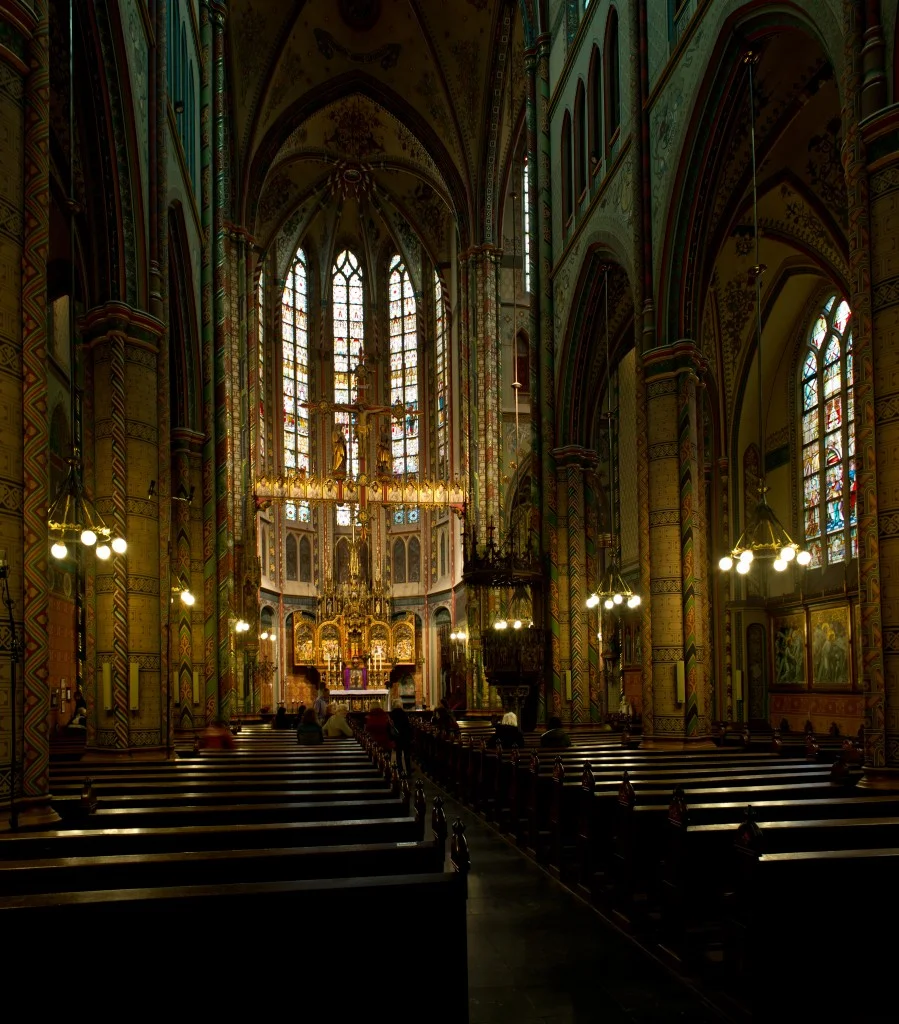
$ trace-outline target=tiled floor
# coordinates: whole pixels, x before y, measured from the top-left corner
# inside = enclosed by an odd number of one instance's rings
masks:
[[[722,1020],[693,993],[534,864],[463,807],[446,800],[447,818],[464,820],[472,858],[468,907],[470,1024],[490,1024],[507,1021],[522,1024],[567,1024],[682,1021],[692,1024],[709,1024]]]

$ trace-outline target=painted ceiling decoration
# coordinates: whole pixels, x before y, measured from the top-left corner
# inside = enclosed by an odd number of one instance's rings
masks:
[[[235,84],[233,113],[237,139],[238,189],[243,221],[263,248],[269,248],[302,208],[305,230],[318,235],[323,197],[358,200],[360,211],[413,231],[436,264],[447,264],[455,246],[495,241],[502,204],[498,199],[511,150],[509,133],[521,130],[525,91],[523,68],[524,29],[518,0],[467,0],[463,3],[436,3],[426,0],[232,0],[228,17],[235,30],[226,34],[231,77]],[[517,78],[511,111],[508,98],[509,75]],[[366,210],[376,195],[381,213]]]

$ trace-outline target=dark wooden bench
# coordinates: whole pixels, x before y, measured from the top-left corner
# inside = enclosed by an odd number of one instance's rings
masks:
[[[729,903],[724,956],[733,973],[733,986],[747,1000],[754,1019],[767,1019],[774,1004],[780,1019],[807,1013],[810,993],[821,993],[827,1020],[877,1021],[895,1018],[895,944],[884,936],[899,913],[899,849],[891,848],[763,854],[747,858],[747,872]],[[820,906],[822,916],[829,912],[834,919],[827,931],[808,919],[811,905]],[[778,920],[794,912],[807,923],[800,928],[783,927]],[[858,971],[863,983],[851,982]]]
[[[774,853],[899,846],[899,816],[884,815],[854,818],[816,817],[758,823],[756,810],[750,807],[742,823],[690,824],[690,809],[684,799],[676,797],[669,811],[669,841],[662,865],[662,893],[660,927],[660,943],[664,951],[686,969],[693,969],[704,954],[721,939],[725,896],[735,886],[738,866],[748,856]],[[827,812],[826,808],[816,808],[817,813]]]
[[[554,875],[567,880],[574,876],[577,860],[581,806],[584,792],[618,791],[622,781],[622,771],[598,764],[596,772],[588,761],[580,770],[569,774],[563,762],[557,758],[551,776],[545,772],[531,774],[531,787],[528,798],[528,850],[539,859],[546,859]],[[692,768],[682,763],[676,767],[630,766],[625,772],[632,782],[668,791],[684,783],[707,784],[714,782],[743,789],[761,784],[803,784],[830,779],[828,768],[811,766],[804,762],[786,763],[778,761],[763,764],[735,765],[723,761],[719,766]],[[596,805],[592,805],[590,813],[596,812]]]
[[[86,729],[69,729],[65,727],[61,727],[51,733],[49,741],[49,756],[51,762],[65,762],[80,761],[84,755],[86,742]]]

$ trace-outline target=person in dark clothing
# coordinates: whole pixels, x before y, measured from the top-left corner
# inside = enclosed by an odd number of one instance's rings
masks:
[[[322,728],[318,723],[314,708],[309,708],[305,712],[301,723],[297,730],[297,741],[299,745],[318,745],[323,743],[323,735]]]
[[[273,725],[273,729],[283,729],[287,728],[288,724],[286,707],[283,705],[279,705]]]
[[[510,750],[514,745],[523,750],[525,743],[524,736],[518,725],[517,715],[513,712],[507,712],[503,717],[501,723],[495,725],[494,735],[487,741],[486,746],[493,750],[499,741],[504,750]]]
[[[393,747],[393,741],[390,735],[390,719],[387,713],[382,707],[379,701],[372,701],[369,707],[369,712],[366,716],[365,723],[365,730],[379,747],[388,754]]]
[[[411,749],[413,738],[413,730],[409,717],[404,708],[401,701],[393,701],[390,717],[392,726],[391,737],[394,741],[396,754],[396,764],[399,771],[403,773],[403,763],[405,759],[405,774],[411,776],[412,772]]]
[[[460,730],[458,723],[449,707],[449,701],[445,697],[440,699],[440,704],[436,709],[432,720],[432,724],[442,731],[451,732],[459,732]]]
[[[540,739],[540,746],[543,748],[558,748],[571,746],[571,741],[566,731],[564,730],[562,720],[558,717],[554,716],[549,718],[548,723],[548,731],[543,734]]]

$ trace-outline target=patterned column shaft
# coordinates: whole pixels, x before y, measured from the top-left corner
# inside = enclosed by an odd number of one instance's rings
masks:
[[[193,643],[191,609],[176,596],[174,603],[169,596],[170,628],[175,637],[175,652],[172,658],[172,672],[177,673],[177,686],[174,698],[178,706],[178,727],[184,729],[193,729]],[[191,555],[191,505],[181,500],[174,502],[174,522],[172,584],[182,587],[186,584],[192,588]],[[178,447],[174,454],[176,474],[173,480],[175,494],[190,493],[191,483],[191,472],[189,454],[178,438],[173,441]]]
[[[531,477],[532,526],[537,536],[541,536],[542,508],[542,444],[539,417],[533,413],[539,406],[540,384],[540,344],[541,274],[539,233],[536,229],[540,222],[538,180],[537,81],[536,51],[528,50],[525,56],[525,68],[527,79],[526,129],[527,137],[527,156],[529,171],[528,211],[531,238],[529,258],[529,271],[531,280],[529,376],[528,384],[532,405],[532,413],[530,417]]]
[[[159,748],[165,745],[168,726],[167,703],[168,682],[163,675],[164,624],[169,612],[161,603],[161,582],[169,577],[160,567],[160,498],[147,496],[160,464],[158,358],[163,325],[148,314],[113,302],[88,313],[83,320],[83,346],[91,371],[92,402],[85,435],[85,487],[94,494],[97,510],[115,535],[123,536],[129,544],[126,553],[101,562],[92,550],[85,562],[96,583],[96,645],[89,655],[96,678],[102,674],[104,662],[111,665],[112,709],[105,708],[102,689],[95,690],[96,734],[88,737],[90,746],[105,749]],[[129,682],[133,664],[137,665],[137,706],[132,706]],[[169,503],[163,502],[164,514],[169,515]]]
[[[49,26],[48,3],[44,0],[34,5],[38,20],[29,48],[29,73],[25,87],[22,283],[22,419],[24,426],[23,466],[24,650],[23,740],[22,793],[26,799],[47,799],[49,757],[47,713],[49,702],[48,583],[47,570],[48,547],[47,512],[49,485],[48,458],[49,445],[46,364],[46,269],[49,233]]]
[[[25,132],[25,79],[29,71],[28,38],[35,24],[18,25],[16,30],[4,20],[4,6],[0,2],[0,28],[4,33],[0,54],[0,416],[4,425],[0,433],[0,547],[6,548],[9,565],[8,583],[17,634],[21,644],[23,633],[24,562],[23,557],[23,384],[24,374],[22,350],[23,194]],[[0,656],[0,801],[6,803],[11,797],[12,715],[11,664],[6,655]],[[5,607],[0,604],[0,649],[7,651],[12,640]],[[22,702],[16,700],[16,764],[21,766]],[[17,695],[22,692],[22,659],[17,665]],[[22,793],[22,771],[16,771],[16,794]]]
[[[539,420],[542,498],[541,517],[541,552],[547,561],[549,587],[544,599],[544,623],[550,638],[550,658],[543,698],[548,707],[553,703],[550,692],[558,699],[561,682],[560,630],[558,601],[559,585],[559,559],[556,541],[557,518],[555,464],[552,454],[555,436],[555,348],[552,280],[552,149],[550,135],[549,101],[550,97],[549,69],[550,35],[543,35],[537,41],[537,59],[535,76],[537,156],[534,178],[535,202],[538,208],[534,221],[539,256],[535,287],[539,289],[539,387],[535,395],[539,397]]]
[[[500,252],[490,247],[482,247],[469,252],[465,261],[468,283],[467,343],[469,354],[468,396],[469,476],[473,505],[473,520],[477,525],[479,544],[487,541],[487,527],[491,524],[498,530],[502,529],[499,473],[501,448],[499,395],[499,372],[501,352],[499,324],[499,278]]]
[[[636,421],[638,522],[639,536],[642,656],[642,727],[644,736],[651,737],[654,733],[653,690],[653,653],[651,557],[649,462],[647,391],[643,357],[638,348],[635,364],[635,399]]]
[[[683,653],[685,678],[684,735],[693,738],[708,735],[710,728],[707,704],[704,656],[705,616],[704,516],[702,480],[698,457],[696,374],[689,370],[679,375],[678,416],[680,470],[680,505],[682,604],[684,644]]]
[[[202,473],[203,517],[203,606],[204,616],[203,719],[210,722],[218,713],[218,652],[217,648],[218,612],[217,567],[215,553],[216,510],[215,483],[216,428],[214,376],[214,323],[213,261],[215,250],[213,219],[214,194],[213,187],[214,164],[213,159],[212,48],[212,23],[208,3],[203,3],[200,8],[201,42],[204,58],[200,63],[201,85],[201,152],[202,224],[203,246],[201,271],[202,349],[203,379],[203,424],[207,432],[203,450]]]
[[[571,681],[571,723],[576,724],[590,720],[589,666],[589,633],[586,604],[588,590],[587,586],[586,527],[584,501],[584,463],[580,460],[567,466],[568,555],[569,573],[569,613]]]
[[[217,639],[218,655],[218,703],[224,717],[230,717],[234,682],[234,637],[230,620],[234,610],[233,509],[233,432],[231,421],[231,400],[230,317],[225,215],[228,206],[227,115],[225,100],[224,40],[224,16],[222,6],[217,3],[210,12],[212,28],[213,189],[213,279],[215,430],[216,559],[218,602]]]
[[[892,311],[878,312],[877,345],[872,318],[872,270],[881,278],[892,277],[892,230],[882,240],[884,260],[872,263],[870,250],[878,249],[878,241],[872,237],[871,224],[884,222],[877,204],[891,200],[869,192],[865,147],[858,122],[861,83],[860,62],[862,43],[859,6],[851,0],[843,0],[843,32],[844,46],[841,88],[843,137],[842,158],[846,177],[849,225],[849,300],[852,309],[855,387],[859,559],[860,639],[857,649],[859,675],[865,695],[865,761],[870,768],[884,766],[887,760],[885,732],[890,731],[899,739],[899,721],[887,726],[888,711],[885,705],[885,675],[897,678],[898,664],[886,666],[882,618],[899,626],[899,588],[885,588],[883,612],[881,606],[881,559],[878,521],[879,501],[886,509],[899,508],[899,491],[879,477],[895,459],[894,428],[884,423],[885,437],[876,421],[883,417],[883,399],[899,392],[899,383],[889,350],[896,348],[895,323],[891,324]],[[890,760],[896,761],[899,751],[894,750]],[[878,465],[879,453],[885,456]]]
[[[169,290],[167,139],[168,124],[167,59],[169,46],[175,47],[176,41],[167,39],[168,3],[158,3],[156,7],[154,60],[155,76],[155,132],[151,134],[151,158],[154,162],[155,194],[151,180],[150,202],[156,204],[155,220],[151,216],[151,230],[155,222],[155,246],[159,257],[155,275],[158,297],[151,296],[150,311],[161,319],[162,327],[158,345],[157,374],[158,441],[156,474],[159,508],[168,509],[171,498],[171,395],[169,328],[170,315]],[[160,644],[159,675],[163,702],[161,727],[167,754],[174,749],[175,705],[177,693],[173,692],[172,675],[174,664],[170,659],[170,644]],[[172,548],[172,531],[171,516],[165,515],[158,518],[158,546],[159,580],[170,580],[170,552]],[[170,587],[161,584],[157,600],[159,622],[169,621],[171,606]],[[153,279],[151,265],[151,289]]]
[[[570,722],[571,706],[567,698],[565,673],[571,669],[570,572],[568,514],[568,490],[565,485],[566,469],[560,469],[556,471],[557,491],[556,527],[553,532],[555,553],[557,557],[558,573],[551,592],[557,616],[558,628],[559,685],[546,695],[547,715],[559,715]]]
[[[107,345],[108,363],[108,387],[107,392],[109,416],[104,430],[97,424],[97,436],[107,435],[110,443],[108,489],[111,516],[110,527],[115,523],[123,533],[126,514],[127,468],[125,352],[125,336],[118,331],[110,335]],[[108,744],[122,750],[129,746],[128,686],[128,575],[125,557],[114,557],[109,560],[109,572],[97,571],[98,589],[111,591],[112,655],[112,690],[114,743]],[[99,479],[103,461],[98,452],[96,469]]]
[[[719,654],[718,663],[722,671],[722,677],[719,687],[718,717],[722,717],[721,707],[725,720],[732,721],[734,712],[733,701],[733,646],[731,613],[728,601],[729,594],[726,574],[713,575],[714,585],[718,587],[719,607],[724,607],[724,617],[722,629],[723,651]],[[722,532],[720,550],[725,551],[729,549],[729,462],[727,458],[720,458],[718,462],[721,528]]]
[[[597,483],[595,468],[584,474],[585,542],[585,594],[592,593],[599,579],[598,551],[596,541],[599,532]],[[602,613],[599,607],[594,610],[586,610],[587,662],[589,705],[589,721],[602,722],[604,710],[603,680],[600,674],[600,649],[597,635]]]
[[[676,705],[676,664],[683,656],[683,625],[679,470],[677,381],[672,368],[666,367],[659,373],[653,373],[646,385],[649,520],[649,600],[652,625],[651,650],[651,690],[648,701],[644,690],[644,713],[651,707],[653,718],[652,731],[655,736],[681,736],[683,732],[683,713]],[[644,638],[644,646],[649,646],[649,638]]]

